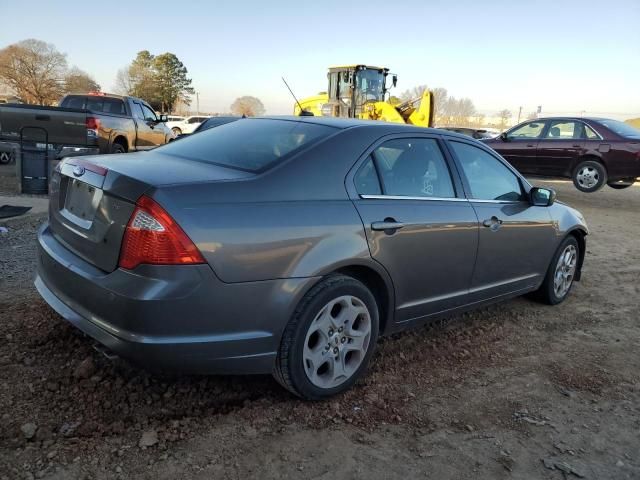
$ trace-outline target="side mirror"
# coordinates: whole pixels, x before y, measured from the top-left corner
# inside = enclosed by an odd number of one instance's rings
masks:
[[[158,120],[159,122],[164,123],[168,121],[168,116],[166,115],[159,115]]]
[[[392,83],[393,87],[396,87],[397,83],[397,75],[393,75],[392,78]]]
[[[506,132],[502,132],[499,136],[500,139],[504,142],[508,142],[508,137]]]
[[[533,187],[529,193],[530,201],[531,205],[535,206],[539,206],[546,207],[553,205],[556,199],[556,193],[553,189],[549,189],[540,187]]]

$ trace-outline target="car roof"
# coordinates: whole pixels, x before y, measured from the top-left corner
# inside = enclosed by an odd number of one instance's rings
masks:
[[[287,115],[285,116],[275,116],[247,117],[251,119],[284,120],[305,123],[324,125],[339,129],[357,128],[374,128],[383,130],[387,130],[387,133],[399,133],[408,132],[427,133],[442,134],[444,130],[433,128],[428,128],[405,124],[373,120],[365,120],[346,118],[340,118],[320,116],[299,116]]]

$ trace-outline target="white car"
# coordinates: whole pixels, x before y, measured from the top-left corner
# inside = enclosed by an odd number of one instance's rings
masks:
[[[171,118],[182,118],[180,117],[169,117],[170,120],[165,124],[172,130],[176,136],[182,134],[189,134],[193,132],[200,124],[211,116],[190,116],[177,121],[171,121]]]

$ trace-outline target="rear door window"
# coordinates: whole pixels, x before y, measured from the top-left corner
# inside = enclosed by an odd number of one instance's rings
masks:
[[[157,152],[179,156],[198,161],[251,172],[261,172],[290,157],[304,148],[338,131],[338,129],[329,126],[303,122],[271,119],[245,119],[225,124],[168,144],[156,150]]]
[[[103,112],[106,113],[118,115],[125,115],[126,111],[125,110],[124,102],[122,100],[115,98],[105,98],[103,105]]]
[[[394,196],[421,197],[452,198],[456,196],[448,167],[437,140],[429,138],[404,138],[400,139],[389,140],[376,149],[373,154],[383,187],[385,195]]]
[[[580,139],[582,135],[581,128],[581,124],[575,121],[561,120],[550,121],[550,125],[544,138],[547,140],[561,140]]]

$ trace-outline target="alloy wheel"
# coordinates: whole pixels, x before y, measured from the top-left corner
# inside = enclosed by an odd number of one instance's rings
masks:
[[[596,168],[590,166],[586,166],[581,168],[578,172],[576,176],[578,184],[584,188],[589,189],[593,188],[598,184],[599,178],[599,173]]]
[[[575,245],[569,244],[562,252],[557,263],[554,276],[554,293],[559,298],[563,298],[568,292],[574,279],[577,263],[577,250]]]
[[[304,369],[308,379],[313,385],[325,389],[337,387],[349,379],[357,370],[365,358],[370,345],[371,335],[371,315],[364,302],[355,296],[347,295],[333,299],[322,308],[311,323],[306,335],[303,352]]]

